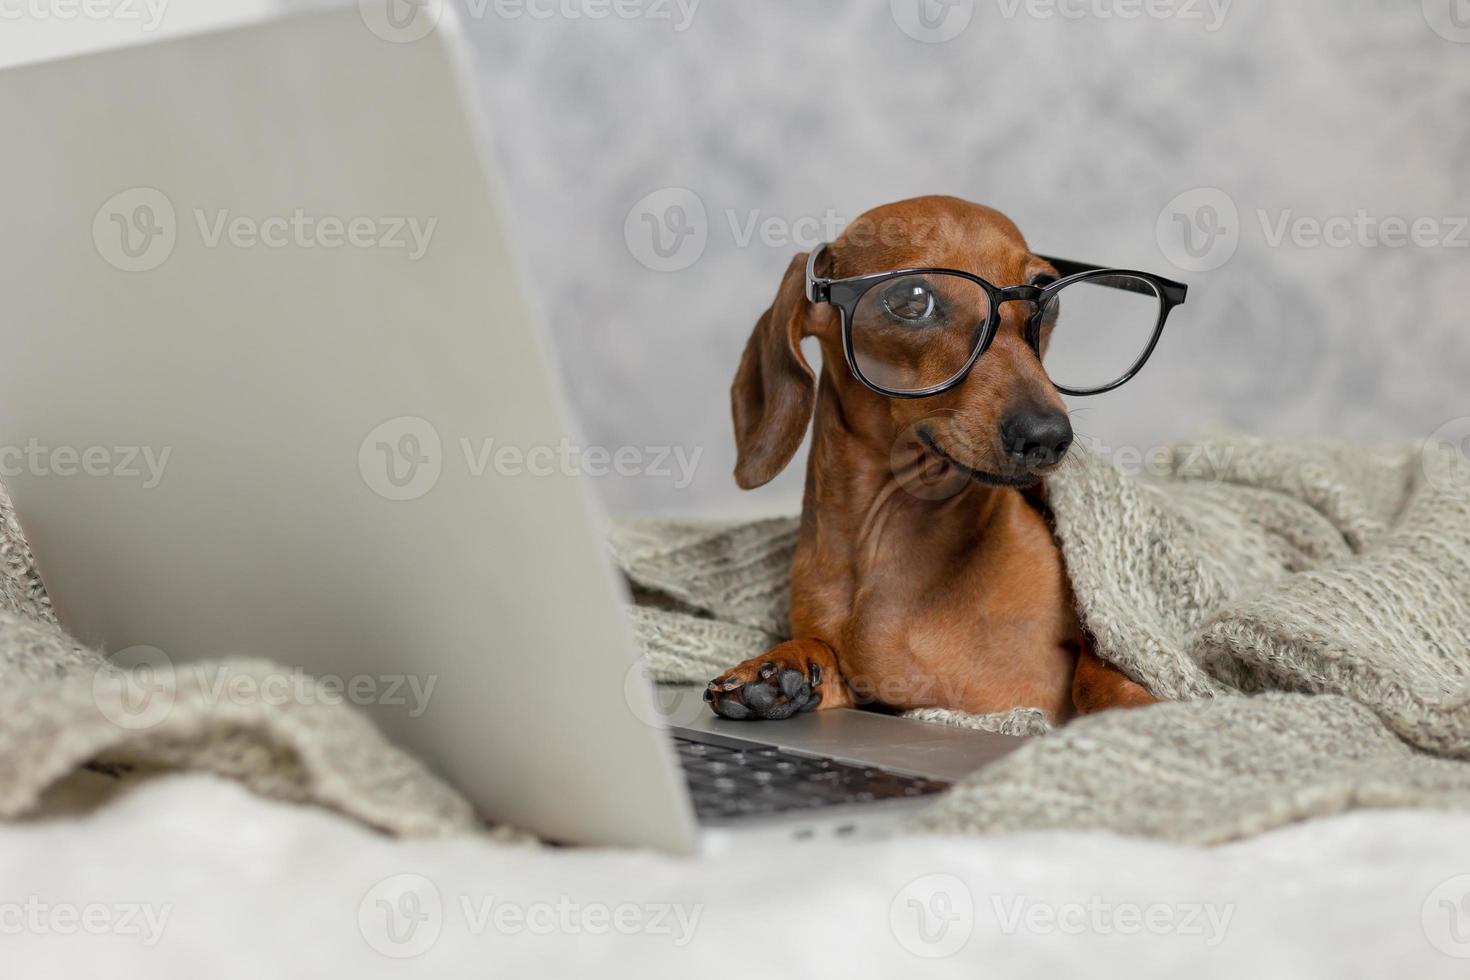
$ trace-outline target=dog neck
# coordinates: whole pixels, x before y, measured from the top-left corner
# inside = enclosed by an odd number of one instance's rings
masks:
[[[835,382],[824,372],[819,385],[803,507],[804,525],[817,519],[817,514],[838,518],[834,539],[869,542],[879,538],[894,516],[902,514],[936,530],[951,527],[967,537],[986,526],[995,514],[1023,501],[1022,492],[1014,487],[987,485],[971,478],[921,445],[913,434],[895,434],[850,415]]]

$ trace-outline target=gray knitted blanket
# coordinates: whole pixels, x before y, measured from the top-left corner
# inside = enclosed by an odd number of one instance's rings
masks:
[[[1470,476],[1459,456],[1226,437],[1172,450],[1138,479],[1077,450],[1049,484],[1049,497],[1082,613],[1104,655],[1172,704],[1092,716],[1050,733],[1041,713],[1024,707],[998,717],[924,711],[928,721],[1039,737],[946,795],[919,823],[919,829],[978,833],[1050,828],[1098,829],[1196,842],[1224,841],[1304,818],[1362,806],[1470,806],[1470,677]],[[236,700],[210,695],[227,682],[261,683],[291,672],[262,659],[181,666],[147,680],[150,710],[139,712],[138,677],[71,641],[57,625],[7,502],[0,491],[0,814],[15,818],[42,805],[48,789],[83,767],[116,774],[193,768],[225,775],[275,798],[323,805],[391,833],[416,836],[484,830],[462,797],[384,740],[363,717],[324,690],[311,697]],[[614,532],[613,553],[635,587],[634,630],[655,678],[701,682],[783,638],[795,521],[782,519],[737,525],[633,523]]]
[[[923,829],[996,832],[1054,828],[1092,828],[1203,843],[1228,840],[1312,816],[1371,806],[1470,807],[1470,727],[1470,470],[1462,457],[1419,448],[1371,449],[1340,444],[1223,436],[1171,448],[1134,476],[1076,449],[1047,489],[1080,610],[1101,654],[1171,704],[1083,718],[1038,739],[957,787],[920,820]],[[797,531],[794,518],[733,526],[634,524],[615,534],[615,552],[641,592],[634,623],[656,677],[702,682],[784,638],[786,583]],[[946,711],[915,712],[927,720],[1022,735],[1047,732],[1041,712],[1021,708],[1005,715],[975,716]]]

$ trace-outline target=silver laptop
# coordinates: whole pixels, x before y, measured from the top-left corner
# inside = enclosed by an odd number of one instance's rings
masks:
[[[856,711],[821,711],[783,722],[730,723],[707,712],[697,688],[656,691],[643,675],[624,622],[625,590],[606,559],[603,524],[573,468],[531,467],[533,448],[578,444],[541,341],[534,293],[516,273],[451,10],[435,24],[369,16],[363,5],[0,72],[0,119],[7,135],[0,198],[0,290],[0,465],[61,621],[78,637],[115,655],[146,649],[175,662],[249,653],[364,688],[376,724],[461,789],[487,816],[563,842],[651,846],[681,853],[758,833],[791,838],[876,832],[904,818],[949,783],[1013,748],[1015,740]],[[497,446],[525,453],[520,469],[495,462]],[[426,17],[436,5],[399,5]]]

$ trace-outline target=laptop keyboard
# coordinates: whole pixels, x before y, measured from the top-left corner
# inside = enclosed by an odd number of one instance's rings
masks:
[[[784,752],[776,747],[755,743],[735,748],[676,737],[676,747],[700,821],[721,821],[888,800],[907,799],[935,794],[949,787],[947,783],[839,761]]]

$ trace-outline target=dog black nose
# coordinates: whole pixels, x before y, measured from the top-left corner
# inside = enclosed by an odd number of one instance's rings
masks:
[[[1023,411],[1005,417],[1000,424],[1000,435],[1007,454],[1018,466],[1039,467],[1055,464],[1064,456],[1073,439],[1073,433],[1068,416],[1064,413],[1049,411]]]

